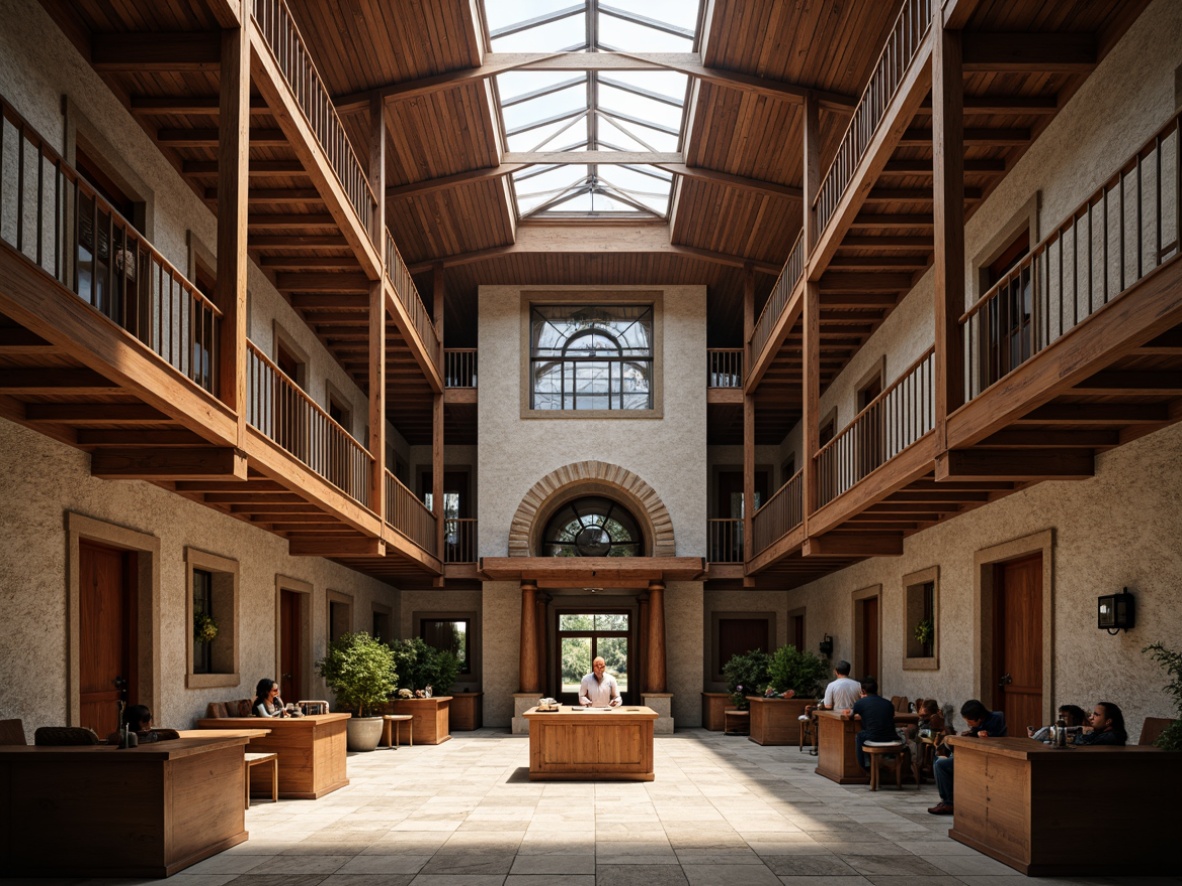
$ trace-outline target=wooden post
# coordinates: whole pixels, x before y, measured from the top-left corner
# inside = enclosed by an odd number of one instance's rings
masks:
[[[755,509],[755,400],[752,392],[745,391],[743,403],[743,519],[742,526],[744,563],[749,562],[754,557],[752,528]],[[744,341],[751,341],[754,325],[754,308],[755,288],[753,267],[749,264],[744,267],[744,290],[743,319]],[[750,363],[749,348],[744,348],[744,359]],[[749,365],[744,368],[744,381],[751,369]],[[744,585],[749,581],[745,576]]]
[[[436,519],[436,534],[438,554],[441,560],[445,560],[445,542],[444,475],[445,469],[444,446],[444,395],[442,391],[433,397],[432,447],[432,483],[433,509]],[[443,339],[443,328],[445,285],[444,268],[443,263],[437,263],[433,270],[433,304],[434,320],[441,344]],[[440,348],[440,363],[437,367],[441,378],[444,374],[442,347]]]
[[[808,534],[808,519],[817,502],[817,479],[814,460],[819,444],[820,330],[820,284],[810,280],[806,273],[802,319],[802,445],[801,461],[802,479],[802,513],[806,539]],[[816,224],[815,204],[821,183],[819,103],[815,95],[809,93],[805,98],[803,167],[803,242],[806,267],[819,233]]]
[[[665,588],[664,582],[650,581],[648,589],[648,635],[646,647],[646,666],[644,678],[644,691],[655,693],[666,693],[666,644],[663,597]]]
[[[237,413],[237,446],[242,447],[245,435],[247,408],[247,249],[250,92],[250,19],[247,15],[241,27],[222,31],[221,39],[217,203],[217,276],[214,299],[223,313],[217,357],[218,395],[226,405]]]
[[[371,482],[371,508],[385,520],[387,513],[385,474],[386,440],[385,390],[387,373],[386,343],[385,276],[383,239],[385,211],[385,145],[384,106],[377,94],[370,102],[370,154],[369,176],[376,195],[377,205],[371,236],[382,266],[379,278],[370,284],[369,315],[369,436],[368,445],[374,460]]]
[[[963,73],[961,32],[945,29],[940,4],[934,4],[932,26],[932,76],[934,214],[935,422],[938,449],[947,448],[947,415],[965,402],[964,344],[958,318],[965,308]]]
[[[537,644],[537,662],[538,684],[539,691],[545,692],[546,676],[546,648],[547,624],[545,615],[547,603],[552,599],[549,594],[539,592],[535,598],[535,617]]]
[[[804,104],[803,191],[803,243],[806,259],[815,243],[819,233],[816,228],[815,201],[819,190],[821,178],[819,103],[815,95],[810,91],[806,96]]]
[[[519,666],[520,674],[520,693],[539,692],[537,641],[536,610],[537,584],[529,581],[521,581],[522,595]]]

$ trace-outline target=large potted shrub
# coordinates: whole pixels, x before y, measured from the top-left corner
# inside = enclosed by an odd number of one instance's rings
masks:
[[[383,722],[377,707],[385,702],[396,689],[398,675],[395,669],[395,658],[391,648],[363,631],[345,634],[329,644],[325,657],[316,663],[318,670],[339,704],[348,708],[355,714],[347,723],[347,747],[353,751],[371,751],[376,748],[381,736]],[[367,711],[377,716],[366,716]]]
[[[413,715],[413,734],[416,744],[438,744],[450,739],[450,710],[451,696],[447,695],[459,672],[459,661],[453,653],[435,649],[418,637],[390,642],[400,677],[398,691],[387,707],[393,713]]]
[[[749,706],[748,696],[762,694],[769,681],[769,668],[770,658],[765,651],[754,649],[747,652],[733,655],[724,665],[723,674],[734,705],[741,710],[747,710]]]
[[[817,694],[827,676],[826,666],[818,656],[789,644],[777,649],[770,658],[768,666],[769,680],[763,697],[752,699],[750,722],[750,740],[762,745],[783,745],[799,743],[800,718],[806,705],[815,703]]]

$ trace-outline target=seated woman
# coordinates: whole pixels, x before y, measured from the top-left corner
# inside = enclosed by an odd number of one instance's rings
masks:
[[[929,755],[924,746],[938,747],[941,743],[946,729],[944,717],[936,699],[923,699],[917,711],[919,719],[916,725],[907,728],[907,737],[913,744],[913,758],[917,772],[920,776],[925,773]],[[935,755],[933,749],[931,756]]]
[[[269,678],[262,678],[256,686],[256,696],[252,704],[252,715],[258,717],[283,717],[288,716],[284,703],[279,696],[279,686],[277,682]]]
[[[1058,707],[1058,717],[1071,731],[1083,727],[1086,723],[1088,716],[1079,706],[1069,704]],[[1032,726],[1027,726],[1027,733],[1029,737],[1039,741],[1049,742],[1052,725],[1048,725],[1035,730]]]
[[[1089,719],[1089,725],[1084,725],[1082,733],[1076,736],[1075,744],[1083,746],[1100,745],[1123,746],[1128,740],[1122,711],[1116,704],[1104,701],[1096,703]]]

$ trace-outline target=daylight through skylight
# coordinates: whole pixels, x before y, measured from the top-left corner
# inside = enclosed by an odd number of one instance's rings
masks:
[[[515,153],[610,152],[634,154],[672,153],[680,150],[688,83],[687,75],[665,70],[548,71],[515,69],[495,77],[506,151]],[[684,53],[695,49],[699,3],[691,0],[483,0],[492,53],[622,52],[627,53]],[[667,217],[674,175],[633,155],[614,163],[537,163],[511,174],[519,217]]]

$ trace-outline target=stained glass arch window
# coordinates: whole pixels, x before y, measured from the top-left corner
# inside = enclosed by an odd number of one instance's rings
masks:
[[[638,522],[626,508],[609,498],[600,496],[588,496],[570,501],[557,510],[547,523],[542,538],[542,555],[558,557],[630,557],[644,555],[643,536]]]

